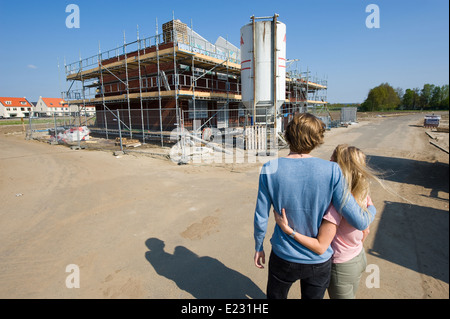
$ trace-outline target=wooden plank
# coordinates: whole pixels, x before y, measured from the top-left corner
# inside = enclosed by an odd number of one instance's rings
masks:
[[[430,145],[431,144],[435,146],[448,154],[449,154],[449,150],[446,149],[435,142],[434,141],[430,141]]]

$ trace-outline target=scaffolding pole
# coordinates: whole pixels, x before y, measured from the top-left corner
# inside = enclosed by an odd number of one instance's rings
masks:
[[[128,110],[129,124],[129,128],[130,138],[132,138],[132,132],[131,113],[130,107],[129,88],[129,78],[128,74],[127,55],[126,45],[125,30],[123,33],[123,40],[124,42],[123,46],[125,62],[126,82],[127,102]]]
[[[255,51],[256,45],[256,29],[255,16],[251,16],[252,21],[253,39],[252,37],[253,45],[252,60],[253,80],[253,121],[252,126],[256,126],[256,77],[257,73],[256,64],[256,55]]]
[[[70,113],[70,101],[68,97],[69,93],[69,91],[74,82],[73,80],[72,83],[68,90],[66,91],[64,95],[66,96],[62,96],[63,100],[67,100],[67,106],[69,110]],[[67,68],[65,56],[64,57],[64,68],[65,72],[67,72],[66,70]],[[63,95],[63,91],[62,94],[60,95]],[[32,132],[33,131],[29,132],[32,133]],[[31,126],[30,127],[31,129]]]
[[[102,104],[104,108],[103,113],[104,117],[104,121],[106,138],[107,140],[109,139],[108,132],[107,120],[106,113],[106,108],[104,92],[104,82],[102,68],[103,70],[101,57],[101,53],[100,42],[99,44],[99,59],[98,57],[99,62],[100,74],[101,88],[102,100]]]
[[[306,88],[306,99],[305,103],[306,109],[306,113],[308,110],[308,103],[309,87],[309,66],[307,67],[307,71]]]
[[[159,41],[158,24],[157,17],[156,20],[156,47],[157,67],[158,97],[159,111],[160,131],[161,146],[163,147],[164,146],[163,137],[163,128],[162,120],[161,99],[161,90],[160,86],[161,82],[160,72],[159,51]]]
[[[226,111],[225,109],[226,115],[226,121],[229,122],[229,93],[230,89],[229,76],[229,55],[228,40],[228,36],[227,34],[226,40],[227,58],[227,62],[226,66],[227,72],[226,89],[227,97],[227,103],[226,101],[227,106]],[[227,128],[229,126],[227,122]],[[238,117],[239,115],[239,110],[238,112]]]
[[[80,75],[82,87],[82,93],[83,105],[85,105],[85,92],[84,81],[82,73],[82,65],[81,52],[79,53],[80,65]],[[80,107],[78,104],[78,113],[79,125],[81,128],[81,116]],[[55,133],[56,135],[56,132]]]
[[[195,83],[194,64],[194,54],[192,57],[192,65],[191,69],[192,78],[191,78],[193,93],[192,97],[193,107],[193,113],[194,111],[193,118],[193,128],[194,134],[197,130],[196,126],[195,128],[196,122],[196,106],[195,91],[195,87],[196,81]],[[192,18],[191,20],[191,39],[189,40],[193,41],[193,29]]]
[[[273,49],[273,89],[272,87],[273,93],[274,118],[274,133],[272,133],[277,135],[277,112],[278,114],[277,107],[277,83],[278,77],[277,73],[278,67],[278,61],[277,54],[278,56],[277,41],[277,22],[278,14],[273,15],[273,44],[274,42]],[[267,129],[266,132],[267,139],[266,140],[268,144],[269,142],[268,130]],[[267,145],[266,150],[270,149]],[[267,119],[266,121],[266,126],[267,124]]]
[[[178,134],[179,132],[180,134],[179,129],[181,129],[180,124],[180,112],[178,102],[178,88],[179,90],[177,75],[178,77],[177,68],[177,63],[176,59],[177,59],[175,44],[176,46],[177,36],[176,28],[175,28],[171,31],[173,32],[172,36],[173,44],[173,51],[174,71],[174,82],[175,102],[176,114],[176,118],[178,129]]]
[[[141,50],[139,34],[139,28],[137,25],[137,31],[138,51],[138,59],[139,79],[139,95],[141,111],[141,116],[142,132],[143,144],[145,144],[145,136],[144,117],[143,109],[142,96],[141,70],[140,59],[140,50]]]

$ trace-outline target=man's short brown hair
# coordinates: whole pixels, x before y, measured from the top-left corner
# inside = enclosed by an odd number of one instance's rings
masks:
[[[301,113],[295,115],[293,119],[288,124],[285,131],[285,138],[289,145],[291,152],[308,154],[315,148],[324,142],[325,125],[319,118],[309,113]]]

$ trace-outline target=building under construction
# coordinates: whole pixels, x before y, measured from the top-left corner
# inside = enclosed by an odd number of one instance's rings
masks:
[[[105,134],[107,138],[117,136],[118,124],[125,135],[146,141],[158,141],[162,144],[168,141],[173,130],[183,128],[189,131],[202,133],[206,128],[248,127],[257,124],[253,113],[243,106],[242,99],[241,64],[241,50],[220,36],[213,45],[182,22],[174,19],[162,25],[162,34],[157,30],[155,36],[140,39],[138,31],[136,41],[126,42],[125,37],[122,46],[103,52],[99,51],[97,55],[65,65],[66,79],[69,83],[69,89],[64,92],[62,97],[72,105],[77,105],[81,110],[88,105],[95,105],[96,109],[95,127],[90,130]],[[277,111],[277,116],[283,119],[282,123],[288,121],[295,112],[303,112],[326,105],[326,81],[312,80],[308,72],[303,73],[296,70],[287,70],[286,75],[286,92],[283,105]],[[284,67],[290,67],[288,59]]]

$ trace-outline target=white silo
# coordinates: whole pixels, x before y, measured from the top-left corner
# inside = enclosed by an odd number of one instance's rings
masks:
[[[276,20],[278,16],[276,13],[273,17],[267,17],[259,18],[251,17],[252,22],[242,27],[240,31],[241,35],[240,43],[241,45],[241,69],[242,101],[244,105],[256,119],[255,123],[270,122],[276,125],[275,120],[273,116],[285,101],[286,53],[286,25]]]

